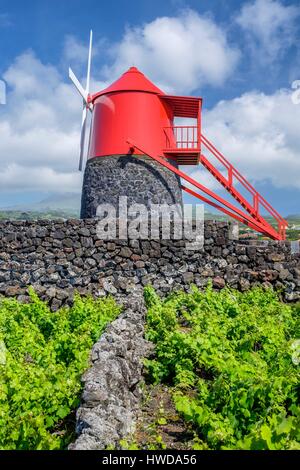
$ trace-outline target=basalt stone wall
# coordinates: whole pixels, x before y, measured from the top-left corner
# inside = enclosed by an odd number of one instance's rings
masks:
[[[142,395],[141,383],[143,375],[143,359],[153,352],[153,345],[144,339],[144,322],[146,308],[144,304],[142,288],[129,295],[116,296],[116,300],[123,305],[123,310],[120,316],[108,326],[105,332],[93,346],[90,358],[90,367],[82,377],[83,389],[81,404],[76,413],[76,429],[77,439],[69,446],[69,450],[93,450],[104,449],[108,446],[118,446],[120,441],[133,431],[138,414]]]
[[[120,196],[127,196],[129,206],[135,203],[143,204],[148,208],[153,204],[178,204],[182,205],[182,192],[179,177],[150,158],[145,156],[138,156],[125,155],[121,156],[109,156],[90,159],[87,163],[85,170],[83,184],[81,208],[81,218],[92,218],[96,216],[97,205],[108,203],[114,206],[118,215],[119,200]]]
[[[25,301],[28,297],[27,286],[32,285],[41,298],[49,301],[52,309],[56,311],[61,305],[71,303],[75,290],[84,295],[104,296],[108,293],[116,295],[126,295],[151,283],[161,295],[175,289],[188,288],[191,282],[202,288],[211,279],[215,288],[219,289],[227,285],[246,291],[252,286],[258,284],[280,288],[286,301],[296,301],[300,299],[300,262],[299,245],[295,244],[291,251],[291,242],[284,242],[232,239],[233,227],[230,223],[207,221],[205,225],[203,250],[190,251],[186,249],[186,241],[179,240],[99,240],[96,233],[97,220],[93,219],[79,220],[71,219],[66,221],[8,221],[0,222],[0,295],[13,296]]]

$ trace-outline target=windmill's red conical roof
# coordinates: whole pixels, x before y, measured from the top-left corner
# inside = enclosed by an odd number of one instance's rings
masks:
[[[119,91],[141,91],[158,94],[165,94],[141,72],[135,67],[130,67],[126,72],[122,74],[120,78],[118,79],[105,89],[93,95],[92,100],[96,98],[101,95]]]

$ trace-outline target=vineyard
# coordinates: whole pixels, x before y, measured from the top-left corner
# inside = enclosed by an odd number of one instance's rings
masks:
[[[150,287],[146,289],[145,295],[148,308],[147,325],[147,338],[155,343],[155,358],[146,361],[150,382],[168,385],[176,410],[194,434],[193,449],[300,449],[299,366],[299,321],[300,307],[281,304],[275,292],[256,288],[246,293],[225,289],[218,293],[209,288],[204,292],[194,289],[190,294],[176,293],[162,301]]]
[[[90,351],[107,324],[119,315],[120,309],[111,298],[96,300],[77,296],[71,308],[63,308],[55,313],[51,312],[47,304],[39,299],[32,291],[30,304],[20,303],[13,299],[2,299],[0,306],[0,449],[20,450],[37,449],[64,449],[74,435],[75,427],[74,411],[79,405],[82,385],[80,380],[83,373],[88,367]]]
[[[299,320],[300,306],[283,304],[272,290],[256,288],[244,293],[226,288],[216,293],[209,284],[205,292],[193,287],[190,293],[176,292],[164,298],[159,297],[152,288],[146,287],[144,295],[147,308],[146,336],[154,345],[153,355],[144,360],[146,370],[144,400],[152,394],[154,406],[145,421],[150,442],[141,442],[137,433],[119,444],[120,449],[164,449],[174,445],[164,441],[164,430],[179,424],[189,438],[177,448],[184,449],[300,449],[299,368]],[[96,300],[75,296],[73,307],[64,307],[55,312],[31,290],[29,304],[3,298],[0,303],[0,449],[65,449],[75,438],[75,412],[79,404],[82,391],[81,375],[88,368],[91,346],[98,340],[107,324],[117,318],[121,309],[111,297]]]

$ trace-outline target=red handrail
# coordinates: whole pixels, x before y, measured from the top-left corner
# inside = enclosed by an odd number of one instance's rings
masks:
[[[277,221],[278,225],[279,232],[284,236],[285,230],[288,224],[281,216],[258,192],[241,174],[224,156],[221,152],[219,152],[213,144],[201,133],[201,142],[217,159],[221,163],[227,168],[228,172],[228,185],[233,188],[233,176],[241,183],[244,188],[250,192],[253,198],[253,208],[259,215],[259,205],[265,208],[268,213]]]
[[[251,216],[242,215],[237,209],[229,203],[221,202],[235,212],[235,218],[241,221],[240,217],[248,225],[264,233],[268,234],[274,238],[284,240],[285,238],[285,231],[288,225],[286,221],[281,216],[260,194],[246,179],[225,157],[201,132],[199,124],[198,126],[170,126],[164,128],[166,140],[165,151],[173,150],[183,154],[189,151],[194,151],[198,153],[200,157],[200,161],[210,172],[229,192],[243,207]],[[201,153],[201,144],[227,169],[227,177],[223,175],[207,157]],[[278,233],[271,225],[260,213],[260,207],[264,208],[272,218],[276,220],[278,224]],[[234,187],[234,179],[241,184],[252,197],[252,204]],[[188,181],[198,188],[205,192],[204,187],[200,188],[199,183]],[[181,172],[180,176],[186,179],[190,177]],[[218,200],[218,196],[212,193],[211,196]],[[187,191],[193,193],[188,188],[182,187]],[[173,171],[179,175],[179,170],[174,170]],[[151,155],[152,158],[157,159],[159,157]],[[226,213],[227,209],[219,209]],[[204,199],[198,195],[197,197]]]
[[[147,150],[140,146],[130,139],[127,139],[127,143],[129,144],[131,150],[137,149],[143,154],[148,156],[155,160],[163,166],[167,168],[177,175],[182,178],[195,187],[208,195],[220,203],[226,208],[233,212],[232,216],[238,219],[242,219],[250,226],[258,231],[278,240],[281,239],[280,234],[262,218],[262,221],[256,219],[252,216],[248,214],[244,213],[238,208],[234,206],[230,203],[221,197],[214,193],[203,185],[192,178],[188,175],[171,164],[170,164],[166,158],[158,156],[148,152]],[[201,200],[203,198],[200,196]]]

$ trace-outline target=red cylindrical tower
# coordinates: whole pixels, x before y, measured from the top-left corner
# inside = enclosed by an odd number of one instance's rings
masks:
[[[95,217],[99,204],[110,204],[114,206],[118,215],[120,196],[126,196],[128,201],[128,207],[134,203],[142,204],[149,209],[152,204],[182,205],[182,191],[179,177],[172,172],[138,151],[132,149],[127,140],[133,140],[141,143],[146,152],[162,156],[167,140],[172,147],[176,147],[174,135],[167,131],[173,126],[174,113],[170,103],[165,99],[166,95],[140,72],[137,68],[132,67],[109,87],[89,97],[88,102],[93,104],[92,122],[89,141],[88,160],[85,171],[83,184],[81,214],[82,218]],[[177,166],[176,161],[169,158],[172,165]]]
[[[164,129],[173,126],[173,111],[169,104],[160,97],[165,94],[152,83],[136,68],[136,67],[132,67],[109,87],[92,96],[90,100],[93,104],[93,113],[88,158],[98,157],[110,155],[120,155],[127,154],[130,149],[126,139],[130,138],[137,142],[142,142],[144,147],[151,153],[162,156],[166,140]]]

